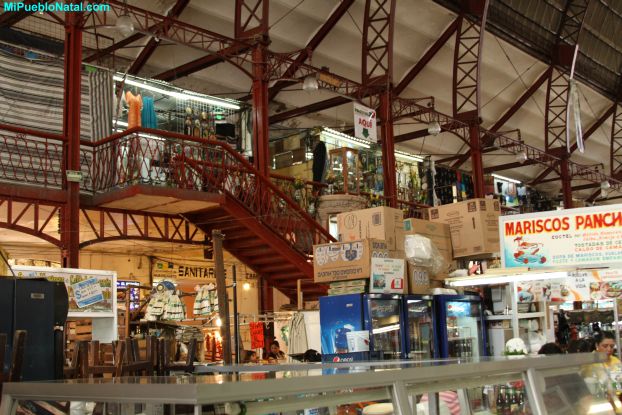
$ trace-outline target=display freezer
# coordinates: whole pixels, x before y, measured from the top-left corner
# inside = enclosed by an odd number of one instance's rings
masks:
[[[434,318],[433,300],[432,296],[410,295],[403,296],[403,326],[405,342],[405,352],[404,354],[407,359],[422,360],[428,360],[438,356],[439,352]]]
[[[474,295],[437,295],[434,299],[439,357],[444,358],[452,357],[463,358],[476,358],[487,355],[486,333],[481,298]]]
[[[403,313],[402,295],[374,294],[348,294],[320,298],[320,317],[322,344],[322,355],[323,361],[331,361],[390,360],[404,358]]]

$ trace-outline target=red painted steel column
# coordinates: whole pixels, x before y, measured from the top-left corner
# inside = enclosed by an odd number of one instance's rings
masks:
[[[80,184],[76,182],[66,182],[66,170],[80,170],[80,140],[81,88],[82,31],[83,17],[81,13],[66,13],[65,30],[64,90],[63,133],[65,141],[63,154],[64,158],[63,175],[64,187],[67,193],[67,200],[62,209],[60,220],[62,255],[62,263],[64,267],[79,268],[79,203]]]
[[[469,128],[469,134],[471,153],[471,159],[474,190],[474,194],[476,198],[481,198],[485,197],[484,186],[484,172],[482,154],[482,150],[479,125],[475,122],[471,122]]]
[[[569,165],[568,161],[569,159],[569,155],[564,155],[561,160],[560,167],[560,177],[562,184],[562,188],[564,207],[565,209],[569,209],[573,208],[572,185],[572,177],[569,170]]]
[[[394,144],[394,132],[392,110],[392,94],[390,90],[380,95],[380,117],[383,121],[381,129],[381,137],[383,170],[384,194],[386,201],[386,205],[395,208],[397,207],[397,194],[396,171],[396,166]]]
[[[270,167],[269,146],[268,148],[269,138],[268,99],[268,84],[266,80],[265,73],[266,64],[265,57],[265,46],[260,44],[256,46],[253,52],[253,73],[252,96],[253,136],[253,157],[256,168],[268,178]]]

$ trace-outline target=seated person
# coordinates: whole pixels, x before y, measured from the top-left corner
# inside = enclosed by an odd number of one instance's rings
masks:
[[[242,361],[242,363],[259,363],[259,359],[257,354],[255,351],[251,350],[247,350]]]

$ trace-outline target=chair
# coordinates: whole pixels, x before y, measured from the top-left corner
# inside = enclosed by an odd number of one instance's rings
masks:
[[[171,349],[172,343],[164,339],[161,339],[159,344],[160,348],[159,368],[162,375],[168,375],[172,371],[182,371],[188,373],[194,373],[194,362],[197,354],[198,344],[197,339],[192,339],[188,344],[188,353],[185,362],[177,363],[179,362],[171,362]]]
[[[143,373],[146,375],[153,375],[154,368],[153,359],[150,353],[154,350],[150,347],[151,340],[148,336],[147,341],[147,355],[145,360],[140,359],[139,347],[137,339],[127,338],[125,340],[125,350],[126,348],[125,358],[121,368],[123,375],[137,375]]]
[[[23,330],[17,330],[14,335],[12,352],[10,365],[7,372],[4,371],[4,361],[6,353],[6,347],[8,342],[6,334],[0,334],[0,397],[2,392],[2,386],[4,382],[17,382],[21,381],[22,373],[23,361],[27,332]]]

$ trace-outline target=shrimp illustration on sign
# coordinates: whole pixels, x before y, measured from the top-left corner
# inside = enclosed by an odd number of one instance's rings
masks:
[[[538,263],[543,264],[547,261],[546,257],[539,253],[544,244],[535,242],[530,242],[524,239],[523,236],[518,236],[513,240],[516,244],[516,249],[514,253],[514,258],[517,262],[525,264],[534,263]]]

